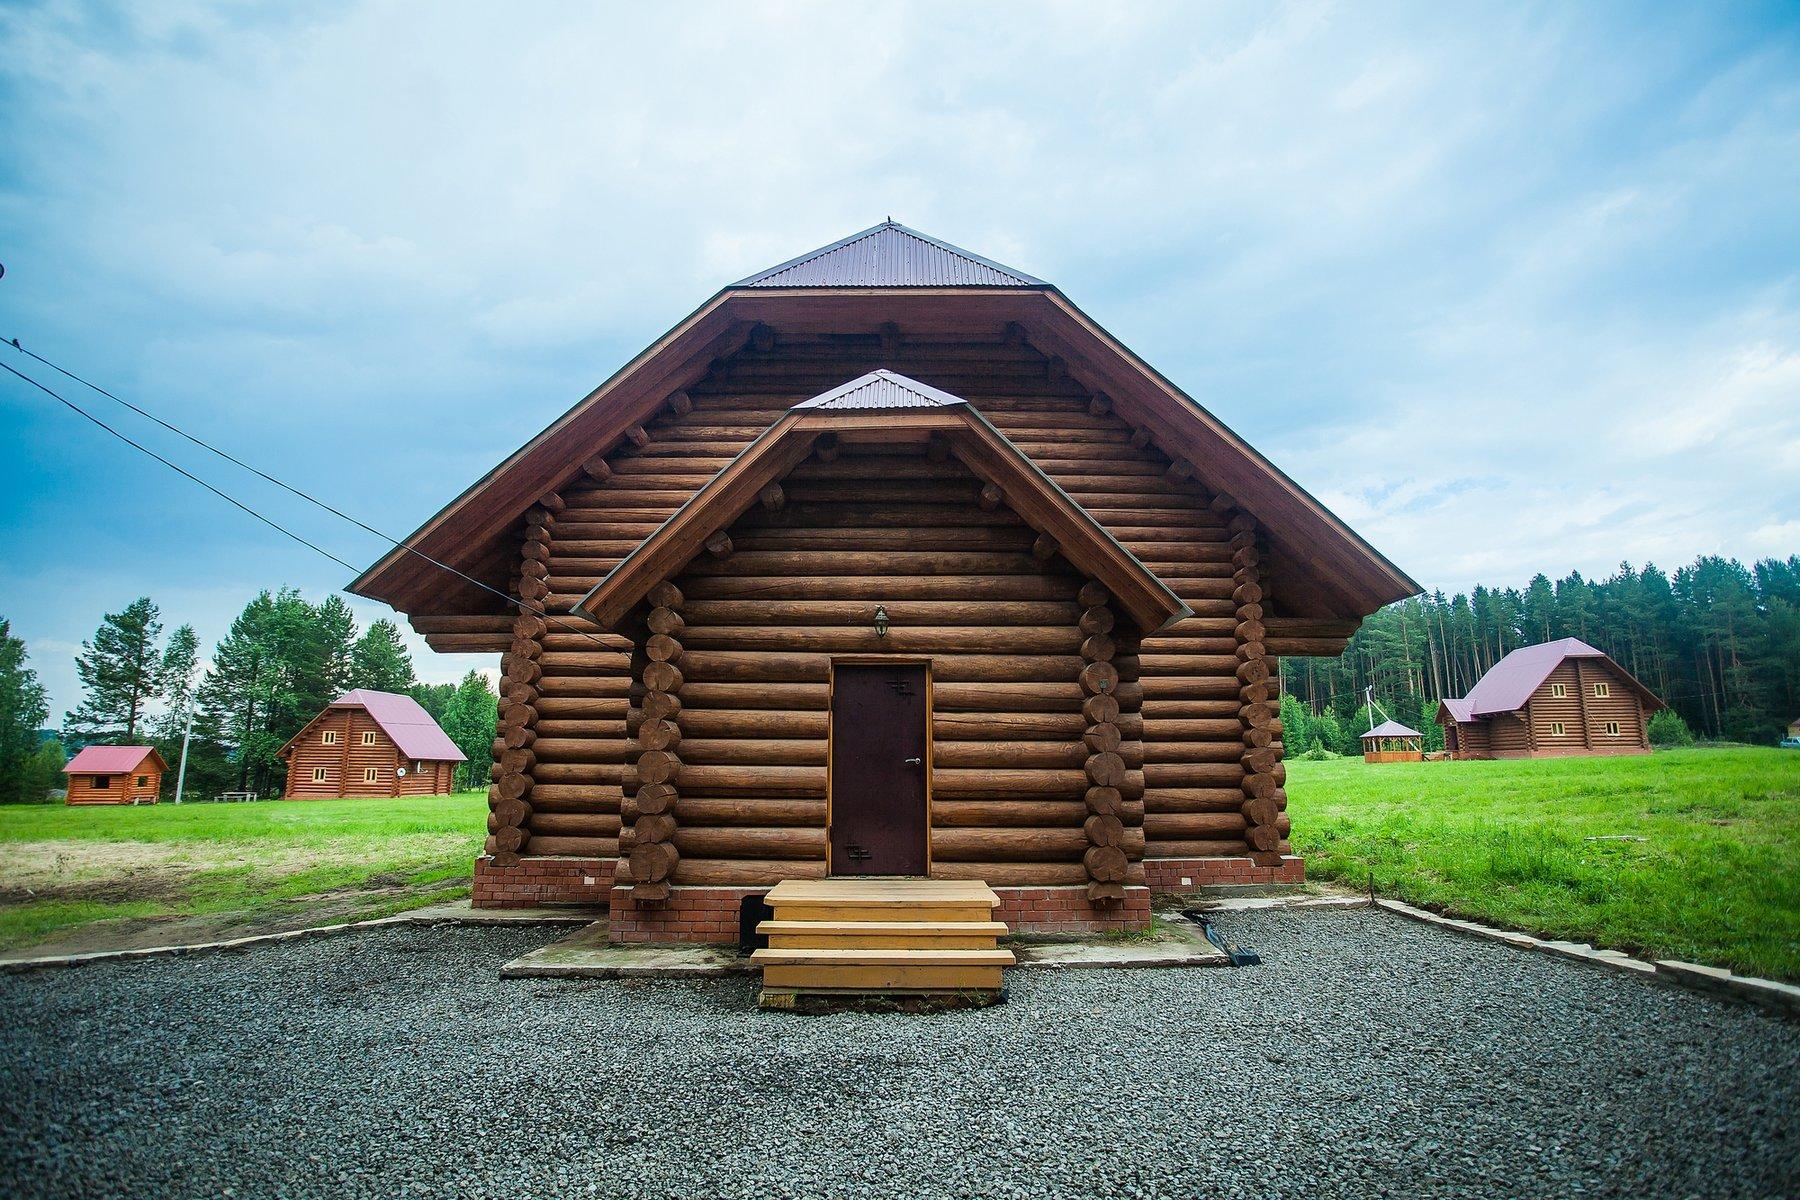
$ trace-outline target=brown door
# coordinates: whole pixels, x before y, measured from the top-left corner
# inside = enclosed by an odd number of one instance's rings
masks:
[[[831,729],[831,788],[830,869],[834,875],[924,875],[927,870],[927,674],[925,664],[841,665],[834,669]]]

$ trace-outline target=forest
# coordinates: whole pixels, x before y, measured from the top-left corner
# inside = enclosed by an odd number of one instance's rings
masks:
[[[485,676],[470,670],[458,684],[420,684],[397,625],[380,618],[360,632],[349,606],[336,594],[312,605],[292,588],[261,592],[245,606],[205,661],[193,626],[181,623],[164,638],[161,612],[148,596],[106,615],[75,661],[83,695],[54,740],[45,740],[40,732],[48,717],[46,693],[29,665],[25,645],[0,617],[0,802],[35,801],[62,784],[61,769],[68,756],[86,744],[153,744],[171,766],[162,783],[172,797],[184,735],[192,712],[184,794],[209,799],[224,789],[278,795],[286,774],[277,751],[326,705],[353,687],[412,694],[470,760],[459,769],[458,786],[469,787],[485,779],[496,725],[497,696]]]
[[[1469,594],[1435,592],[1387,607],[1368,618],[1339,659],[1285,659],[1282,669],[1291,754],[1317,745],[1337,753],[1356,753],[1356,736],[1368,727],[1363,695],[1370,687],[1380,712],[1427,734],[1426,749],[1442,748],[1442,736],[1433,717],[1441,697],[1462,697],[1497,660],[1520,646],[1576,636],[1608,654],[1668,703],[1686,726],[1702,738],[1769,743],[1800,713],[1800,557],[1762,560],[1749,567],[1733,559],[1705,556],[1669,575],[1656,567],[1623,565],[1605,580],[1590,580],[1575,571],[1555,583],[1540,573],[1521,589],[1477,586]]]

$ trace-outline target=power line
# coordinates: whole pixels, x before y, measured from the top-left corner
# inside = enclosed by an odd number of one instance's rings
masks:
[[[208,482],[114,428],[49,387],[4,363],[0,363],[0,368],[44,392],[71,410],[135,449],[145,454],[186,478],[198,484],[235,507],[293,540],[351,571],[357,570],[352,565],[282,525],[260,513]]]
[[[203,449],[422,560],[527,613],[538,616],[565,632],[575,633],[602,647],[606,644],[590,632],[565,623],[542,608],[535,607],[373,527],[329,503],[250,464],[21,345],[16,337],[6,343],[12,348]],[[358,568],[300,536],[190,472],[128,437],[39,381],[1,362],[0,367],[49,395],[98,426],[203,487],[243,511],[355,574]]]

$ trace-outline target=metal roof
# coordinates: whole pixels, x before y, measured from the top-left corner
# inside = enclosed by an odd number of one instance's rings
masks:
[[[101,746],[97,745],[87,747],[78,752],[63,768],[65,773],[102,775],[132,773],[149,756],[157,752],[150,746]]]
[[[1457,698],[1445,698],[1441,702],[1443,708],[1457,723],[1469,723],[1475,720],[1471,704],[1467,699]]]
[[[1388,720],[1369,731],[1361,735],[1362,740],[1411,737],[1415,738],[1424,736],[1418,731],[1410,728],[1396,721]]]
[[[902,375],[886,370],[876,370],[793,406],[797,409],[864,410],[932,408],[966,404],[965,400]]]
[[[334,700],[330,708],[363,708],[393,741],[406,758],[423,761],[466,761],[466,757],[423,707],[410,696],[367,689],[355,689]]]
[[[901,225],[890,220],[741,280],[733,287],[746,288],[871,287],[1047,287],[1043,281]]]

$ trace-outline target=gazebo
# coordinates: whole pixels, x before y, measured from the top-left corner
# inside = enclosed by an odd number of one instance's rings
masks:
[[[1388,720],[1361,735],[1365,762],[1374,763],[1422,761],[1422,733],[1392,720]]]

